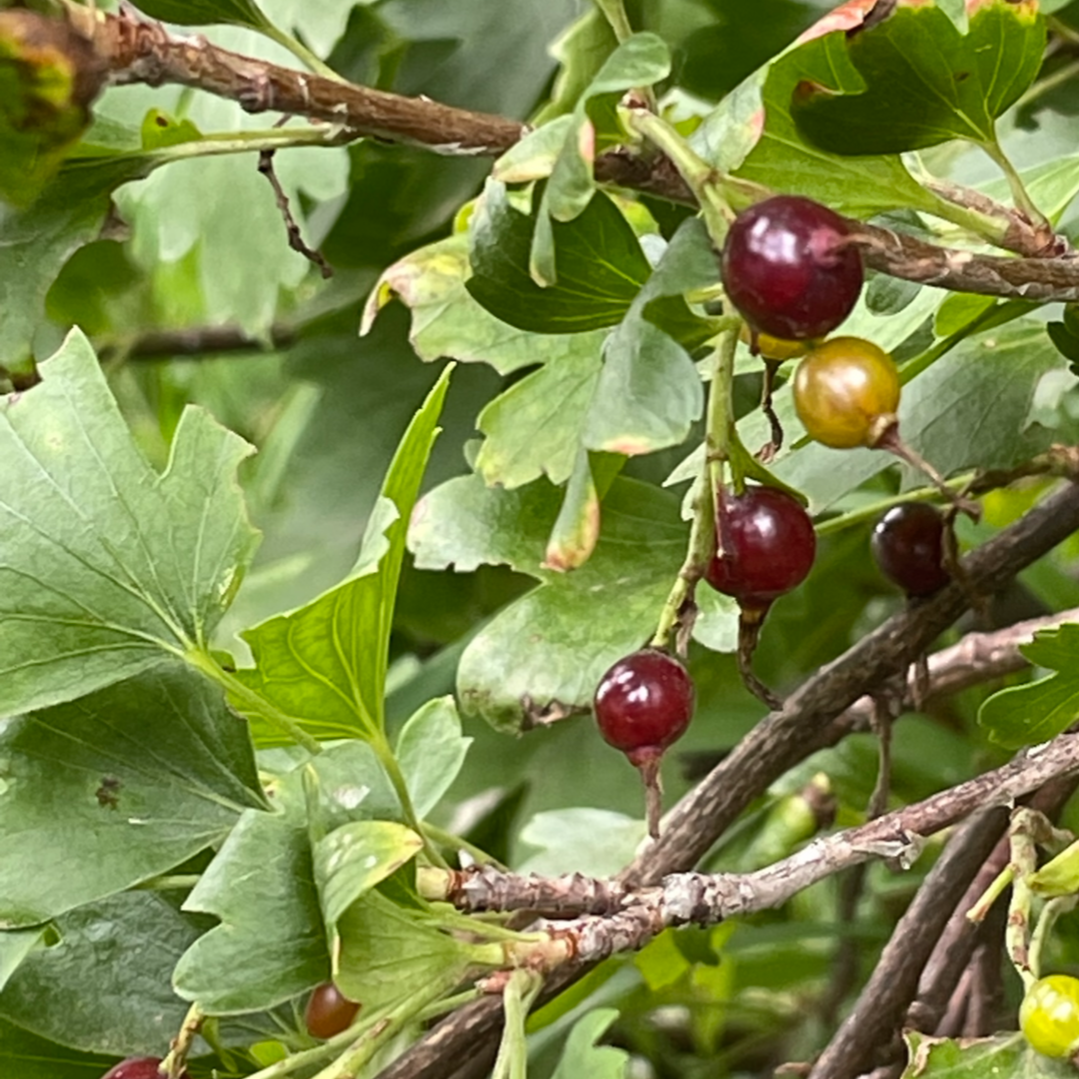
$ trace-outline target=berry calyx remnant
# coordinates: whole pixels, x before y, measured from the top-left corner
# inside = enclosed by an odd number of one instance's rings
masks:
[[[695,687],[685,667],[675,657],[657,648],[645,648],[624,657],[614,664],[601,678],[594,696],[594,710],[601,735],[611,745],[623,751],[640,773],[645,786],[649,834],[655,839],[659,833],[660,802],[659,765],[664,751],[685,732],[692,717],[695,700]]]
[[[893,507],[875,525],[871,540],[872,553],[882,572],[910,596],[925,596],[937,591],[950,582],[951,576],[945,565],[945,522],[943,514],[932,505],[919,502],[910,502]]]
[[[360,1009],[360,1004],[350,1000],[343,995],[331,981],[318,985],[312,992],[305,1009],[305,1024],[309,1034],[313,1037],[323,1040],[328,1039],[345,1030],[352,1025]]]
[[[763,200],[737,215],[730,228],[721,257],[721,270],[726,294],[756,332],[791,341],[824,336],[843,322],[858,299],[864,278],[861,256],[849,239],[850,231],[846,221],[827,207],[804,197],[781,195]]]
[[[163,1073],[159,1070],[164,1058],[150,1056],[148,1057],[134,1057],[128,1058],[115,1065],[101,1079],[163,1079]],[[184,1072],[182,1079],[188,1079],[187,1073]]]
[[[872,342],[856,337],[837,337],[822,343],[808,353],[799,364],[794,377],[794,401],[799,417],[811,438],[832,448],[874,447],[880,445],[887,434],[896,427],[896,412],[900,398],[900,383],[897,369],[890,356]]]
[[[1020,1028],[1028,1043],[1039,1053],[1052,1058],[1071,1058],[1079,1049],[1079,978],[1058,974],[1044,977],[1035,982],[1027,989],[1019,1010]]]
[[[713,588],[736,599],[740,608],[738,662],[742,678],[748,689],[772,708],[780,707],[782,702],[752,673],[752,659],[764,618],[774,600],[798,586],[808,574],[815,558],[816,536],[811,519],[799,502],[784,491],[772,487],[750,486],[740,496],[721,488],[716,495],[716,522],[717,548],[705,571],[705,579]]]

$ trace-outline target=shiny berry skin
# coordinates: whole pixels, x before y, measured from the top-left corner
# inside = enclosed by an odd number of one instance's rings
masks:
[[[926,596],[945,586],[952,579],[943,564],[944,550],[944,518],[936,508],[926,503],[910,502],[893,507],[875,525],[871,541],[871,550],[880,569],[890,580],[911,596]]]
[[[318,1039],[328,1039],[345,1030],[352,1025],[361,1005],[345,998],[331,981],[319,985],[312,992],[305,1010],[305,1024],[309,1034]]]
[[[1065,1058],[1072,1056],[1079,1047],[1079,979],[1066,975],[1051,975],[1040,979],[1027,990],[1020,1007],[1019,1016],[1020,1027],[1028,1043],[1038,1052],[1048,1057]]]
[[[788,341],[824,336],[842,323],[858,300],[864,278],[861,258],[856,248],[844,243],[850,231],[844,219],[819,203],[802,197],[778,195],[760,202],[740,213],[731,224],[720,263],[724,285],[728,297],[755,330]]]
[[[645,758],[657,756],[684,733],[692,716],[695,700],[694,684],[684,666],[674,657],[658,649],[646,648],[628,655],[613,665],[601,678],[594,699],[594,709],[600,732],[608,743],[626,753],[632,763],[639,765]]]
[[[827,446],[841,448],[876,445],[884,433],[895,425],[895,414],[901,396],[898,372],[890,355],[871,342],[857,337],[837,337],[826,341],[809,352],[799,363],[793,382],[794,401],[798,415],[811,438]]]
[[[766,608],[773,600],[790,591],[804,580],[813,564],[816,547],[816,536],[811,519],[798,501],[783,491],[771,487],[748,487],[741,496],[722,489],[717,496],[717,534],[721,539],[723,551],[714,555],[706,571],[706,579],[713,588],[738,600],[743,607]]]
[[[159,1057],[132,1057],[118,1063],[105,1074],[101,1079],[163,1079],[163,1073],[158,1071],[163,1059]],[[187,1079],[186,1071],[183,1078]]]

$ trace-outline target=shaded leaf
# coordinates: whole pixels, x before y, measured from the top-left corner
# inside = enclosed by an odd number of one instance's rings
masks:
[[[192,943],[176,963],[173,979],[177,993],[188,1001],[196,1001],[208,1014],[217,1015],[253,1011],[274,1006],[326,980],[329,966],[307,831],[281,817],[256,811],[246,812],[184,903],[184,910],[215,915],[222,923]]]
[[[543,567],[562,572],[579,568],[592,554],[600,533],[600,499],[593,475],[588,453],[581,449],[572,475],[567,485],[562,505],[547,543]]]
[[[74,702],[11,720],[0,734],[0,842],[6,855],[0,864],[0,925],[31,925],[164,872],[227,835],[244,809],[264,805],[246,726],[226,708],[220,691],[199,676],[175,664],[162,664],[150,671]]]
[[[0,1018],[0,1074],[17,1076],[21,1079],[97,1079],[116,1061],[115,1057],[83,1053],[46,1040]]]
[[[110,393],[89,342],[75,330],[58,353],[40,367],[44,381],[27,392],[0,398],[0,623],[0,715],[40,708],[79,696],[149,668],[166,652],[176,654],[203,644],[231,602],[259,538],[248,523],[234,471],[252,448],[199,409],[186,408],[177,428],[166,473],[158,475],[139,453]]]
[[[802,132],[818,145],[841,154],[886,154],[924,148],[956,137],[983,143],[994,141],[994,121],[1031,84],[1040,66],[1045,43],[1045,26],[1035,4],[995,2],[981,5],[971,18],[969,32],[963,36],[945,12],[935,6],[897,7],[887,18],[870,28],[858,30],[843,39],[863,84],[860,89],[804,81],[795,92],[791,113]]]
[[[394,295],[410,309],[412,319],[409,339],[418,356],[428,362],[444,357],[462,361],[488,363],[502,375],[539,362],[549,363],[597,352],[603,336],[595,331],[580,337],[573,334],[538,334],[513,327],[492,315],[471,296],[464,283],[471,272],[468,261],[468,237],[462,233],[412,251],[385,270],[367,299],[360,333],[368,333],[377,314]]]
[[[352,905],[337,922],[341,948],[335,956],[334,981],[345,996],[372,1010],[415,996],[423,1000],[434,999],[458,983],[474,963],[474,947],[435,928],[421,911],[403,909],[377,891],[369,893]]]
[[[60,940],[56,945],[35,951],[17,970],[0,997],[0,1016],[43,1038],[86,1051],[118,1055],[159,1053],[182,1024],[187,1005],[171,990],[170,979],[174,964],[198,936],[198,929],[161,896],[151,892],[127,892],[70,911],[55,921]]]
[[[2,991],[12,975],[26,958],[38,947],[44,943],[46,936],[46,928],[38,926],[27,929],[17,929],[0,932],[0,993]]]
[[[492,314],[513,326],[539,333],[577,333],[608,326],[619,322],[651,270],[630,225],[608,196],[599,193],[573,221],[552,223],[558,275],[556,283],[544,288],[534,282],[529,271],[529,254],[533,233],[542,214],[527,216],[510,206],[504,186],[491,181],[473,216],[470,258],[473,274],[465,284],[470,294]]]

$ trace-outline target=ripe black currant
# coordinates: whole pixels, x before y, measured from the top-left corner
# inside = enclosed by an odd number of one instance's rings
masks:
[[[925,596],[937,591],[950,581],[951,577],[944,564],[945,549],[944,544],[945,524],[943,515],[934,507],[926,503],[910,502],[893,507],[875,525],[871,541],[871,549],[878,566],[887,577],[911,596]]]
[[[761,201],[739,214],[730,226],[720,263],[727,296],[757,332],[790,341],[823,336],[837,327],[849,314],[860,294],[864,277],[861,258],[856,248],[848,242],[849,230],[844,219],[819,203],[802,197],[780,195]]]
[[[695,698],[693,682],[685,668],[676,658],[656,648],[646,648],[622,658],[603,675],[595,692],[594,709],[600,732],[608,743],[623,751],[640,772],[646,789],[649,831],[653,838],[658,837],[660,809],[659,765],[664,750],[684,733],[692,716]]]

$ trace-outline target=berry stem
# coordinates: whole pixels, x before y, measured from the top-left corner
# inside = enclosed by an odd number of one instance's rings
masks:
[[[659,771],[662,754],[656,753],[648,756],[637,764],[645,790],[646,816],[649,836],[655,841],[660,837],[660,821],[662,814],[662,785]]]
[[[752,668],[752,660],[758,643],[760,631],[767,609],[768,608],[743,608],[739,618],[739,629],[737,659],[739,672],[746,688],[772,710],[780,710],[783,706],[783,701],[756,676]]]
[[[961,512],[976,521],[980,518],[980,509],[979,505],[951,488],[943,476],[933,465],[901,438],[898,431],[898,423],[890,423],[875,442],[873,448],[886,450],[926,475],[933,483],[941,494]]]
[[[629,128],[649,141],[668,157],[696,198],[701,208],[701,213],[710,237],[718,249],[722,248],[731,222],[735,215],[732,203],[737,203],[739,209],[772,194],[770,190],[754,183],[737,179],[716,170],[696,154],[677,130],[654,113],[639,109],[630,109],[626,117]]]
[[[671,635],[678,628],[678,637],[675,650],[679,655],[685,655],[696,612],[694,596],[698,581],[703,577],[715,547],[716,537],[715,493],[723,483],[723,464],[731,459],[732,440],[737,437],[734,431],[732,394],[734,371],[734,361],[740,323],[719,334],[716,347],[713,376],[709,384],[706,424],[704,464],[697,480],[697,492],[693,505],[693,515],[686,557],[664,605],[651,646],[664,649],[669,647]]]
[[[1070,895],[1066,896],[1058,896],[1045,903],[1030,938],[1028,953],[1028,962],[1032,976],[1036,979],[1041,977],[1041,958],[1047,941],[1057,920],[1060,916],[1073,910],[1079,901],[1079,896]]]
[[[170,1051],[159,1067],[159,1071],[168,1079],[177,1079],[184,1074],[186,1062],[194,1041],[207,1015],[196,1002],[191,1006],[186,1014],[177,1036],[173,1039]]]

